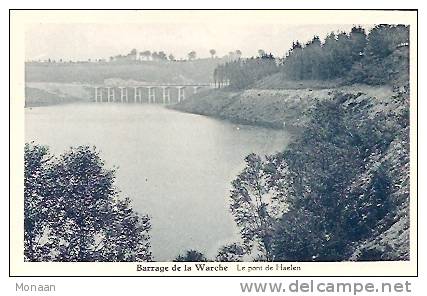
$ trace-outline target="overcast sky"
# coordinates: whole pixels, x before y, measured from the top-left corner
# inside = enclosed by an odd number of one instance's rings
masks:
[[[259,48],[278,56],[283,56],[290,47],[293,41],[298,40],[305,42],[311,39],[315,35],[319,35],[323,39],[330,31],[349,31],[354,24],[308,25],[294,25],[275,23],[250,22],[232,23],[208,20],[200,20],[193,22],[175,22],[166,20],[158,22],[106,24],[92,23],[57,24],[47,23],[33,24],[26,29],[26,60],[48,59],[81,60],[104,58],[120,54],[126,54],[135,47],[138,51],[148,50],[153,51],[164,51],[168,54],[172,53],[176,58],[185,58],[188,52],[194,50],[198,57],[208,57],[211,47],[216,50],[219,57],[237,49],[241,50],[244,57],[256,55]]]

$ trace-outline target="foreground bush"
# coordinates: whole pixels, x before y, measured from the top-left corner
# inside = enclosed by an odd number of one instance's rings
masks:
[[[104,164],[95,148],[83,147],[73,148],[56,158],[49,154],[48,147],[26,144],[25,148],[24,215],[24,236],[25,246],[24,253],[26,261],[146,261],[152,260],[149,240],[150,220],[148,216],[140,216],[131,207],[130,200],[120,198],[114,185],[115,175],[114,170],[105,169]]]

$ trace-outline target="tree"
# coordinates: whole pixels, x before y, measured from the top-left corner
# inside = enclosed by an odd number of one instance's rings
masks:
[[[215,58],[214,57],[216,53],[216,50],[214,49],[210,49],[209,51],[211,55],[211,58]]]
[[[362,57],[354,63],[348,77],[349,82],[354,83],[359,83],[361,82],[374,85],[401,82],[409,79],[409,27],[402,25],[384,25],[376,25],[369,33],[367,37],[367,42]]]
[[[208,261],[204,254],[196,250],[190,249],[192,250],[187,250],[183,255],[179,255],[172,261],[175,262],[206,262]]]
[[[373,230],[388,213],[393,213],[394,206],[390,199],[390,180],[386,172],[374,162],[389,147],[391,140],[389,127],[378,119],[366,119],[360,121],[359,106],[348,106],[344,103],[350,98],[338,94],[333,101],[318,103],[310,113],[311,120],[298,140],[288,146],[287,150],[276,155],[269,169],[271,191],[282,192],[279,196],[288,206],[277,226],[273,241],[274,259],[280,261],[339,261],[349,258],[354,244],[371,235]],[[366,168],[373,168],[367,172]]]
[[[303,62],[302,53],[302,47],[301,42],[297,41],[293,43],[291,48],[288,52],[283,64],[282,70],[286,73],[289,78],[299,80],[303,78],[303,74],[302,70],[304,66]]]
[[[349,37],[350,37],[351,45],[351,55],[353,62],[357,62],[358,61],[363,57],[364,53],[367,43],[367,36],[364,28],[363,28],[359,26],[353,26],[351,30]]]
[[[151,55],[152,60],[155,61],[159,60],[159,54],[156,52],[152,52]]]
[[[400,44],[404,44],[409,42],[409,30],[407,26],[401,25],[394,26],[392,25],[382,24],[376,26],[369,32],[368,39],[367,50],[369,54],[376,56],[380,58],[383,58],[391,54]]]
[[[321,246],[324,240],[325,233],[322,228],[322,223],[324,222],[321,217],[310,211],[309,211],[302,208],[285,212],[276,227],[273,241],[274,249],[274,261],[290,261],[294,262],[307,261],[315,261],[319,260],[319,246]],[[288,240],[292,238],[292,242]],[[322,261],[324,258],[320,258]]]
[[[269,203],[267,180],[266,172],[261,158],[254,154],[250,154],[245,158],[246,166],[243,170],[232,183],[232,187],[230,199],[230,209],[236,223],[240,230],[241,237],[243,241],[246,253],[251,253],[254,246],[260,254],[267,262],[273,260],[272,251],[273,219]]]
[[[245,248],[239,244],[237,243],[233,243],[224,246],[220,248],[215,258],[215,261],[220,262],[238,262],[242,261],[242,257],[244,256],[245,252]]]
[[[215,68],[213,73],[213,77],[215,89],[217,86],[217,82],[219,82],[218,76],[219,76],[218,72],[219,72],[218,68]],[[219,84],[218,87],[219,89]]]
[[[297,80],[314,79],[324,80],[341,79],[351,83],[383,84],[403,80],[398,77],[407,76],[408,69],[407,62],[409,58],[405,49],[409,44],[409,30],[407,26],[401,25],[377,25],[367,34],[361,26],[354,26],[349,33],[343,32],[329,33],[322,44],[318,36],[314,36],[312,40],[303,45],[297,41],[293,43],[283,62],[282,70],[285,78]]]
[[[188,58],[190,61],[195,59],[196,57],[196,52],[194,51],[192,51],[188,53]]]
[[[360,106],[367,102],[354,103],[354,97],[338,94],[333,99],[317,103],[306,115],[311,120],[304,127],[301,135],[282,152],[262,158],[254,154],[249,155],[245,160],[247,165],[232,183],[230,209],[239,228],[245,254],[252,254],[255,246],[259,252],[256,260],[271,261],[339,261],[348,259],[354,250],[354,246],[371,236],[375,232],[385,228],[382,224],[390,225],[395,223],[396,209],[395,197],[391,197],[393,185],[391,174],[396,168],[396,162],[388,163],[388,157],[380,158],[387,153],[394,136],[393,132],[407,125],[407,121],[401,117],[409,116],[404,112],[398,111],[400,115],[394,116],[361,119]],[[230,248],[222,248],[217,256],[225,260],[240,260],[230,253]]]
[[[25,149],[25,200],[24,204],[25,224],[25,261],[59,261],[63,262],[80,261],[148,261],[152,259],[149,240],[150,220],[148,216],[140,216],[132,209],[130,200],[120,198],[114,184],[115,172],[104,168],[104,163],[95,149],[84,146],[73,148],[55,159],[49,155],[47,148],[26,144]]]
[[[261,57],[265,55],[265,51],[263,49],[259,49],[258,52],[258,56]]]
[[[169,54],[168,58],[169,58],[170,61],[175,61],[175,58],[173,54]]]
[[[26,260],[31,261],[45,261],[49,258],[50,248],[49,242],[44,243],[40,243],[48,228],[50,219],[48,218],[50,213],[47,209],[51,208],[56,204],[51,199],[45,198],[45,192],[49,177],[47,170],[48,166],[47,164],[51,157],[48,152],[47,147],[41,146],[31,146],[26,143],[24,151],[24,240],[24,255]]]
[[[214,81],[217,82],[219,87],[225,82],[230,88],[237,89],[243,89],[256,81],[261,79],[278,71],[280,71],[272,54],[266,54],[261,57],[245,59],[235,59],[220,65],[214,70]]]
[[[140,52],[140,56],[143,58],[145,58],[145,60],[149,60],[149,59],[151,55],[151,51],[147,50],[146,50],[142,52]]]
[[[158,54],[159,61],[160,60],[167,60],[167,56],[165,52],[164,51],[160,51]]]

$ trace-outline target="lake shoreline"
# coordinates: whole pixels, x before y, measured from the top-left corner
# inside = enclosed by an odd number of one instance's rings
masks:
[[[136,211],[142,214],[149,214],[152,218],[152,249],[156,261],[170,261],[187,249],[196,248],[211,256],[215,255],[219,246],[239,240],[239,234],[229,210],[230,183],[244,167],[244,158],[251,153],[266,155],[282,151],[291,141],[290,134],[283,130],[268,129],[261,127],[236,125],[227,121],[175,111],[161,105],[107,104],[79,102],[75,104],[61,104],[32,108],[25,108],[25,141],[48,146],[52,154],[60,155],[71,147],[86,146],[96,146],[108,168],[117,168],[116,186],[123,195],[130,198]],[[208,239],[205,234],[208,228],[211,234]]]

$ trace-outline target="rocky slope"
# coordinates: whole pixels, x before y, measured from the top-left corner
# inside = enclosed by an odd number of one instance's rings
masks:
[[[366,119],[380,120],[387,125],[393,139],[385,152],[381,152],[366,161],[366,170],[353,181],[348,190],[368,194],[373,190],[371,181],[376,171],[380,166],[386,168],[391,185],[389,198],[395,206],[395,210],[387,214],[373,230],[370,237],[361,242],[355,242],[353,247],[354,251],[349,260],[408,260],[410,255],[409,250],[409,139],[409,96],[407,88],[393,89],[387,86],[375,87],[360,85],[352,85],[333,88],[314,89],[250,89],[239,92],[234,92],[223,90],[211,90],[194,95],[187,100],[171,107],[177,110],[222,118],[235,122],[283,128],[293,127],[303,130],[305,124],[310,121],[309,112],[315,105],[319,101],[342,98],[342,104],[357,111],[358,118],[362,121]]]

